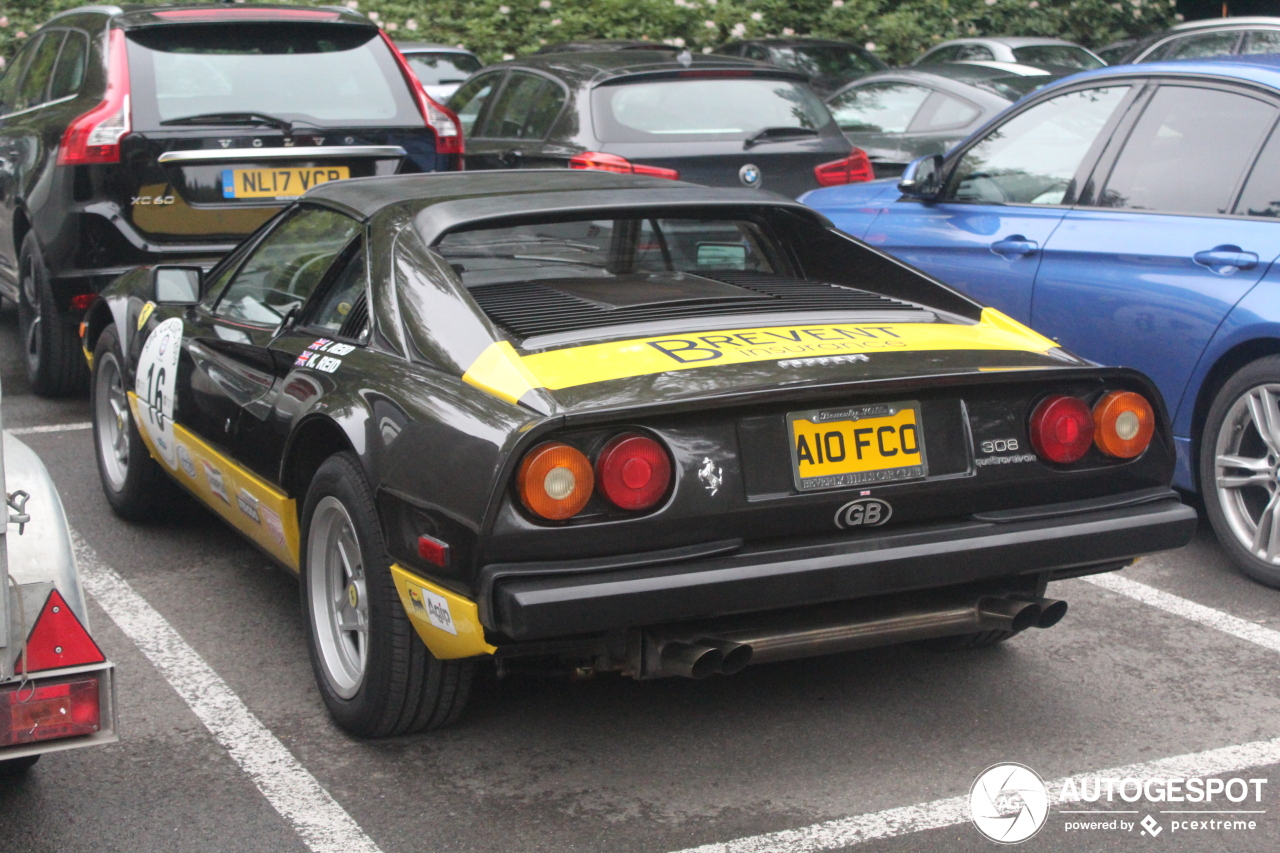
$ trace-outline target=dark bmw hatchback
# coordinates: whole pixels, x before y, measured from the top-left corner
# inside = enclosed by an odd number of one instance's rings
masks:
[[[485,68],[467,81],[449,101],[468,139],[467,169],[540,168],[578,168],[657,176],[713,186],[764,188],[794,197],[813,188],[873,179],[872,169],[864,153],[852,147],[801,73],[740,59],[653,51],[627,50],[535,55]]]
[[[461,168],[462,136],[456,118],[430,99],[397,50],[370,20],[344,9],[285,6],[87,7],[58,15],[33,35],[0,79],[0,293],[18,303],[28,373],[37,393],[58,394],[81,389],[86,373],[76,325],[95,293],[119,274],[138,265],[179,260],[210,264],[310,186],[336,179]]]

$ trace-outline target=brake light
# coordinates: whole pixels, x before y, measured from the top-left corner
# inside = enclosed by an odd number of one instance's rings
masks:
[[[0,747],[89,734],[99,731],[101,723],[101,712],[99,700],[99,681],[95,676],[53,684],[25,683],[0,691]]]
[[[449,548],[448,544],[429,535],[424,534],[418,537],[418,553],[421,558],[433,564],[443,568],[448,566]]]
[[[404,56],[385,31],[379,30],[381,37],[395,59],[404,79],[411,89],[425,122],[435,132],[437,152],[443,154],[456,154],[460,155],[464,153],[464,140],[460,122],[456,114],[431,98]]]
[[[1030,436],[1034,449],[1042,457],[1059,464],[1073,463],[1083,457],[1094,440],[1095,426],[1089,407],[1082,401],[1074,397],[1060,395],[1045,399],[1034,410],[1030,425]]]
[[[735,78],[747,78],[757,76],[753,70],[698,69],[700,70],[688,70],[677,72],[676,76],[679,78],[720,78],[724,79]]]
[[[571,158],[569,164],[570,169],[579,169],[598,170],[617,173],[642,175],[674,180],[680,179],[678,170],[634,164],[621,156],[599,152],[585,152]]]
[[[105,656],[55,588],[50,594],[28,637],[26,645],[27,672],[31,672],[104,662]],[[22,671],[22,659],[19,655],[15,663],[15,672]]]
[[[517,480],[518,492],[526,508],[539,516],[552,520],[567,519],[579,512],[590,498],[594,488],[594,480],[591,464],[585,455],[571,446],[558,442],[545,442],[532,449],[522,461]]]
[[[848,157],[816,166],[814,170],[815,179],[822,186],[833,186],[874,180],[875,176],[873,167],[866,153],[862,149],[854,148]]]
[[[74,310],[86,310],[91,306],[96,298],[96,293],[85,293],[72,296],[70,300],[70,308]]]
[[[131,131],[130,98],[130,83],[124,30],[112,28],[109,39],[107,63],[107,83],[103,100],[95,107],[72,121],[63,133],[56,161],[58,165],[82,165],[120,163],[120,140]]]
[[[1146,399],[1137,393],[1125,391],[1112,391],[1102,397],[1094,407],[1092,415],[1096,425],[1095,444],[1103,453],[1116,458],[1128,459],[1138,456],[1149,446],[1155,427],[1155,415],[1152,407]]]
[[[663,497],[671,480],[672,462],[663,446],[649,437],[629,432],[611,439],[600,452],[596,464],[596,479],[603,494],[614,505],[625,510],[641,510],[650,508]]]

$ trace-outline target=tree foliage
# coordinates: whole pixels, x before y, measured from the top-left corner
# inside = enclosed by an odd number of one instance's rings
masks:
[[[905,63],[930,46],[947,39],[975,35],[1031,35],[1059,37],[1091,46],[1101,46],[1125,36],[1163,30],[1175,21],[1174,0],[818,0],[348,0],[344,4],[374,18],[397,39],[432,41],[464,45],[490,61],[532,52],[547,43],[580,38],[642,38],[685,46],[694,51],[705,50],[732,38],[795,34],[848,39],[866,45],[890,64]],[[83,4],[72,0],[21,0],[0,12],[0,57],[11,57],[35,28],[54,13]]]

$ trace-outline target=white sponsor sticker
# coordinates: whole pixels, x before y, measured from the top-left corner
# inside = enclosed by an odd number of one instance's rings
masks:
[[[422,588],[413,585],[409,585],[410,598],[414,609],[420,616],[425,616],[433,627],[456,636],[457,632],[453,622],[447,599]]]
[[[263,524],[269,531],[274,541],[281,547],[286,547],[286,540],[281,519],[275,512],[268,508],[259,504],[258,508]]]
[[[185,445],[176,442],[176,453],[179,464],[183,470],[190,478],[195,479],[197,475],[197,471],[193,459]]]
[[[176,470],[178,466],[173,432],[174,395],[184,322],[179,318],[171,318],[159,324],[146,339],[139,357],[135,386],[143,425],[163,459],[170,469]]]
[[[208,462],[201,459],[211,491],[226,503],[230,504],[230,500],[225,487],[221,471],[208,463]]]
[[[252,519],[256,523],[261,523],[259,514],[258,499],[242,488],[237,494],[237,504],[241,512]]]

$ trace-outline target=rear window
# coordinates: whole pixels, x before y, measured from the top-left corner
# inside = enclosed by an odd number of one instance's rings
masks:
[[[406,54],[409,64],[423,85],[441,85],[462,83],[473,73],[482,67],[478,59],[468,54],[445,52],[415,52]]]
[[[1015,101],[1059,78],[1059,75],[1043,75],[1012,76],[966,81],[975,87],[985,90],[1011,101]]]
[[[767,128],[799,127],[819,130],[831,123],[831,116],[823,103],[807,86],[793,81],[761,78],[704,78],[650,81],[597,87],[592,94],[596,135],[604,142],[745,139]]]
[[[435,247],[468,287],[545,279],[609,279],[648,273],[712,273],[718,271],[769,273],[780,272],[782,253],[757,224],[748,221],[723,219],[657,218],[625,218],[543,223],[449,233]]]
[[[372,28],[333,24],[238,23],[230,24],[167,25],[129,31],[129,55],[135,121],[145,126],[202,115],[253,112],[320,127],[362,125],[421,125],[422,120],[392,55]]]
[[[1084,49],[1067,45],[1040,45],[1012,49],[1015,59],[1019,62],[1039,66],[1054,66],[1064,68],[1086,70],[1102,67],[1104,63]]]

